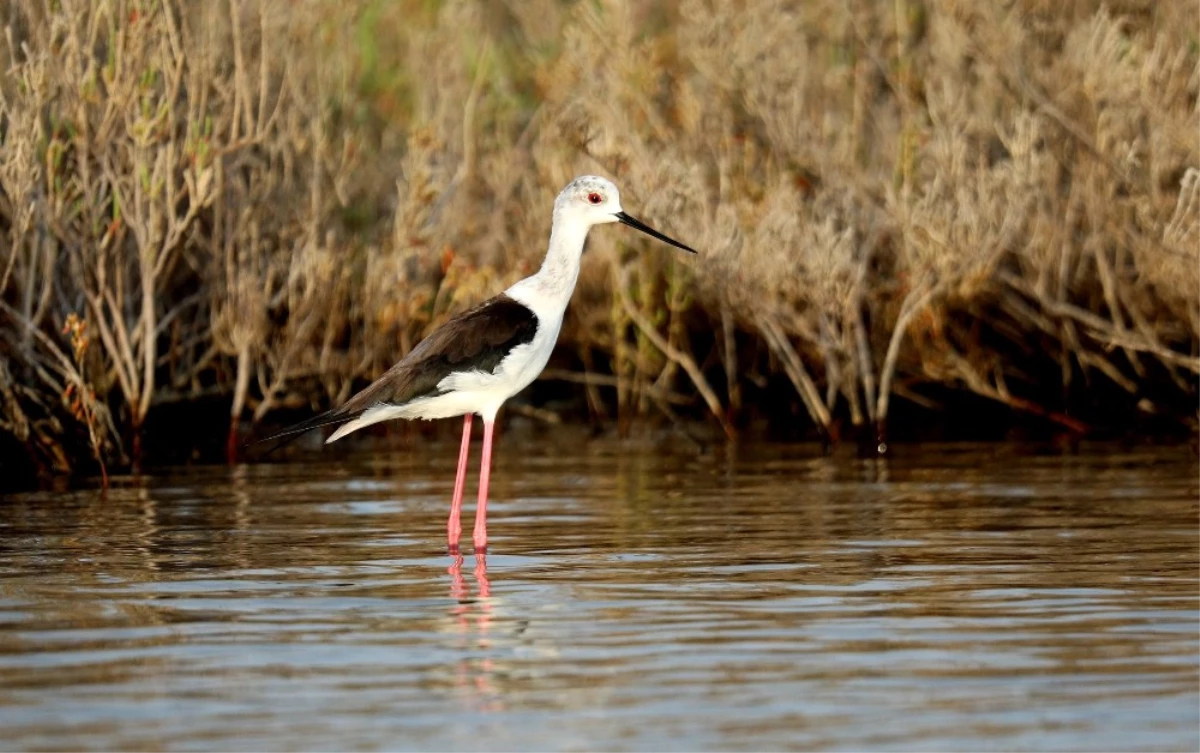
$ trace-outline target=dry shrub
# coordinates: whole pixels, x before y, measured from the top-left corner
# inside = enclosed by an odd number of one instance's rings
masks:
[[[694,389],[728,430],[741,410],[745,375],[778,371],[819,427],[833,431],[841,419],[882,426],[893,393],[923,403],[922,386],[961,387],[1068,424],[1034,361],[1058,363],[1064,387],[1097,373],[1148,408],[1196,393],[1200,332],[1197,8],[1187,3],[981,3],[746,0],[738,3],[401,2],[309,0],[0,2],[6,77],[0,88],[0,229],[7,243],[0,286],[0,422],[46,466],[66,468],[77,458],[136,458],[141,426],[157,403],[219,394],[231,400],[230,448],[245,417],[257,421],[279,406],[335,402],[381,371],[444,319],[536,268],[545,243],[550,202],[563,183],[581,172],[605,172],[620,181],[628,209],[703,250],[691,263],[618,231],[595,233],[561,344],[588,369],[589,399],[603,410],[596,384],[614,384],[623,422],[657,407],[670,416]]]

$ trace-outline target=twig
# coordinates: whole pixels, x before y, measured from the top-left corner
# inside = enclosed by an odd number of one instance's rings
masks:
[[[790,380],[800,396],[814,422],[824,430],[828,430],[832,422],[831,414],[821,399],[816,387],[795,350],[791,345],[779,324],[770,315],[760,315],[756,320],[757,327],[763,334],[769,347],[780,359]]]
[[[924,308],[937,290],[939,286],[933,283],[931,275],[926,275],[906,296],[901,307],[901,312],[893,328],[892,334],[881,371],[878,401],[876,412],[877,422],[881,423],[887,420],[888,414],[890,393],[901,343],[913,316]]]
[[[545,369],[539,379],[565,381],[589,386],[618,387],[621,382],[616,376],[591,372],[577,372],[561,369]],[[679,393],[652,385],[647,385],[642,388],[644,393],[654,399],[678,405],[687,405],[692,403],[693,399]]]
[[[617,293],[625,312],[651,343],[667,357],[683,368],[705,401],[710,411],[720,424],[727,437],[732,438],[736,437],[736,432],[725,416],[719,400],[694,360],[691,356],[678,350],[664,339],[645,316],[633,306],[623,285],[618,285]]]

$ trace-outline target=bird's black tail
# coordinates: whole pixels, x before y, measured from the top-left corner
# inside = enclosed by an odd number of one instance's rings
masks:
[[[276,440],[279,440],[264,452],[261,457],[265,457],[290,444],[310,431],[329,426],[338,426],[353,420],[362,415],[363,411],[343,412],[339,410],[331,410],[287,427],[272,435],[248,442],[243,447],[248,447]]]

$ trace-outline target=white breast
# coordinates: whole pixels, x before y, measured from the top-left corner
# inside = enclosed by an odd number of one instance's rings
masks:
[[[459,395],[461,399],[478,406],[471,411],[478,413],[487,421],[494,416],[502,403],[522,390],[535,380],[545,367],[554,348],[561,327],[562,315],[552,320],[541,319],[533,339],[529,342],[518,346],[502,359],[493,372],[475,371],[461,372],[449,375],[438,384],[438,390]],[[431,402],[442,398],[430,398]],[[444,416],[421,416],[431,418]]]

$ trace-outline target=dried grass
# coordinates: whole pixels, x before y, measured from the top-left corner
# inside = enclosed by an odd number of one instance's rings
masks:
[[[1196,396],[1200,346],[1200,189],[1198,13],[1194,3],[981,3],[847,0],[643,3],[463,2],[288,0],[194,3],[179,0],[1,1],[0,234],[6,241],[0,265],[0,423],[46,467],[64,468],[88,457],[127,463],[155,404],[216,394],[230,397],[230,448],[245,417],[257,421],[279,406],[336,401],[382,370],[445,318],[536,268],[545,243],[550,200],[570,176],[598,170],[618,179],[629,209],[704,251],[691,265],[667,253],[632,254],[628,233],[596,233],[561,344],[588,368],[610,369],[614,378],[584,379],[593,409],[608,409],[597,385],[615,384],[622,423],[656,408],[674,416],[668,396],[695,390],[726,429],[757,406],[743,402],[763,372],[788,379],[816,425],[884,425],[896,391],[921,402],[921,387],[964,388],[1075,428],[1053,397],[1103,378],[1149,408]],[[1031,381],[1038,360],[1060,364],[1060,388]]]

